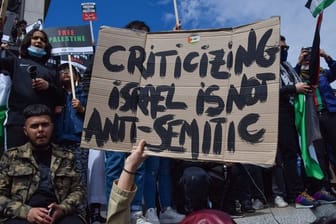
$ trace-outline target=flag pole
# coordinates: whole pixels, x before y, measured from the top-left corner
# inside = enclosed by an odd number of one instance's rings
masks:
[[[180,20],[179,19],[177,5],[176,0],[173,0],[174,4],[174,8],[176,21],[176,27],[178,28],[180,25]]]
[[[69,53],[68,58],[69,70],[71,85],[71,87],[73,99],[76,99],[75,89],[74,80],[73,71],[71,61],[71,56]]]
[[[94,46],[94,40],[95,42],[94,38],[93,29],[92,20],[89,21],[90,26],[90,30],[92,41],[92,46]]]
[[[319,81],[320,69],[320,29],[323,17],[323,10],[319,13],[316,25],[314,37],[312,45],[311,55],[309,65],[309,72],[310,76],[309,78],[310,84],[315,86],[317,85]]]

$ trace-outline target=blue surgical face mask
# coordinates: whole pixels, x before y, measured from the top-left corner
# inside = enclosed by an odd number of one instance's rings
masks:
[[[40,58],[46,55],[47,53],[44,49],[33,46],[31,46],[26,50],[28,50],[28,54],[31,56],[38,57]]]

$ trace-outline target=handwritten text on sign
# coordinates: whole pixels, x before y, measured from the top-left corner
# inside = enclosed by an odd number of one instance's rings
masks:
[[[138,139],[145,138],[151,153],[163,156],[211,160],[263,163],[272,163],[274,159],[277,137],[279,53],[279,22],[277,17],[272,19],[238,28],[207,31],[145,34],[132,31],[108,28],[101,31],[95,60],[85,121],[82,145],[97,148],[120,150],[129,150]]]

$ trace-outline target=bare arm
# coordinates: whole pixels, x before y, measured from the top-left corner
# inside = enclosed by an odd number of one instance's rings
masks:
[[[130,211],[129,207],[136,191],[136,187],[134,183],[134,179],[135,173],[139,165],[143,162],[146,157],[144,153],[144,147],[146,143],[144,140],[141,140],[136,148],[127,158],[125,162],[124,169],[121,174],[119,180],[114,182],[110,196],[109,201],[107,220],[106,224],[121,223],[128,223],[130,218]]]
[[[144,152],[144,147],[146,143],[145,140],[141,140],[136,148],[137,149],[130,154],[126,159],[124,169],[121,174],[117,185],[120,189],[128,191],[131,191],[134,184],[134,175],[139,165],[145,160],[146,156]]]

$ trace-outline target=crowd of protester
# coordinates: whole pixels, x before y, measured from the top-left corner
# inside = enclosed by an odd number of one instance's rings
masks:
[[[74,223],[105,223],[106,219],[101,215],[101,209],[106,205],[108,210],[107,223],[123,223],[119,220],[130,219],[131,223],[137,224],[182,223],[194,223],[197,217],[222,217],[226,223],[234,223],[231,217],[239,217],[247,213],[253,213],[268,206],[283,207],[293,205],[297,208],[312,208],[325,203],[336,203],[335,193],[331,180],[335,165],[336,133],[333,129],[336,125],[336,98],[330,83],[336,79],[336,61],[321,48],[320,55],[329,67],[321,70],[317,86],[309,83],[310,48],[305,48],[299,53],[298,64],[294,67],[287,62],[288,46],[284,36],[280,36],[280,83],[278,147],[274,167],[264,168],[250,164],[206,162],[195,162],[156,157],[142,158],[144,141],[138,147],[137,155],[130,155],[126,152],[104,151],[81,148],[80,145],[88,93],[83,86],[80,73],[72,64],[66,63],[58,65],[56,69],[46,63],[51,56],[51,46],[44,30],[34,29],[27,33],[20,31],[26,23],[18,21],[12,30],[13,40],[20,45],[19,57],[7,50],[5,43],[1,47],[0,70],[2,76],[10,78],[6,109],[6,119],[1,119],[4,134],[0,142],[4,154],[1,158],[0,185],[0,215],[4,223],[52,223],[54,219],[61,223],[67,223],[63,217],[67,217]],[[302,160],[295,113],[295,98],[304,95],[311,106],[311,116],[318,128],[313,131],[320,135],[313,143],[317,158],[323,174],[320,178],[313,178],[306,174],[305,165]],[[150,29],[143,21],[133,21],[124,28],[142,30],[149,33]],[[68,192],[64,192],[60,187],[69,184]],[[27,177],[31,177],[35,181],[31,184]],[[67,162],[56,163],[61,158]],[[59,150],[58,146],[67,151]],[[121,206],[119,200],[124,200]],[[51,141],[59,146],[52,145]],[[26,164],[29,159],[31,164]]]

